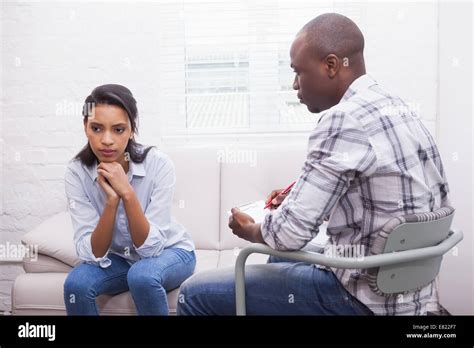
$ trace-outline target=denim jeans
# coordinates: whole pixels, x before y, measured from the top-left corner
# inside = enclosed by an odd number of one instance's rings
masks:
[[[102,268],[96,264],[85,262],[75,267],[69,274],[64,285],[64,299],[68,315],[99,315],[99,310],[95,297],[104,294],[114,295],[129,290],[131,294],[139,315],[168,315],[168,305],[166,292],[179,287],[183,281],[193,274],[196,262],[194,252],[178,248],[164,249],[161,254],[155,257],[142,259],[130,266],[124,258],[114,254],[108,255],[112,262],[108,268]]]
[[[245,279],[247,315],[369,315],[373,314],[370,310],[347,291],[331,271],[320,269],[313,265],[302,262],[297,262],[274,257],[270,257],[267,264],[251,265],[246,266]],[[177,311],[179,315],[235,315],[235,292],[234,267],[198,273],[187,280],[181,285]]]

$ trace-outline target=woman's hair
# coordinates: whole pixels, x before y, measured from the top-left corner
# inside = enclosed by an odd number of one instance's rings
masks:
[[[130,90],[122,85],[114,84],[106,84],[95,88],[89,96],[85,100],[82,113],[84,117],[83,121],[86,123],[93,110],[96,105],[103,104],[118,106],[126,111],[129,117],[133,134],[138,134],[138,112],[135,100]],[[148,153],[154,146],[143,148],[143,145],[136,143],[133,136],[128,143],[125,150],[129,155],[130,160],[137,163],[142,163],[145,159]],[[74,158],[79,160],[84,164],[89,167],[98,161],[88,142]]]

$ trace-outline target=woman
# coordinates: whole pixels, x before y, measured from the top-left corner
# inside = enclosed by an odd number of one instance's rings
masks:
[[[175,179],[174,166],[168,157],[153,147],[145,148],[133,140],[137,130],[137,111],[136,102],[131,92],[125,86],[109,84],[95,88],[85,101],[83,112],[83,121],[88,143],[69,164],[65,176],[65,185],[74,232],[74,241],[77,253],[82,262],[71,271],[64,284],[64,298],[68,315],[99,315],[99,309],[96,302],[96,296],[103,294],[115,294],[130,290],[139,315],[168,315],[168,306],[166,292],[177,287],[194,272],[195,264],[194,244],[186,230],[171,217],[171,207]]]

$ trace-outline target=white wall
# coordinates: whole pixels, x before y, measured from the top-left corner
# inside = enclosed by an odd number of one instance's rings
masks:
[[[440,276],[441,284],[441,302],[450,312],[458,314],[474,314],[474,265],[473,252],[474,248],[473,229],[473,179],[473,121],[472,58],[473,41],[472,22],[472,3],[458,3],[444,2],[440,4],[439,37],[439,103],[438,142],[450,185],[452,205],[456,208],[454,227],[464,231],[464,239],[459,246],[444,258]]]
[[[66,163],[85,143],[80,112],[83,100],[95,86],[106,83],[120,83],[129,86],[138,101],[140,113],[140,140],[146,144],[169,144],[184,141],[190,143],[208,140],[188,138],[163,139],[167,125],[182,112],[180,104],[171,99],[172,94],[183,89],[183,81],[178,80],[172,57],[181,54],[175,45],[182,30],[174,19],[177,2],[167,1],[109,2],[3,1],[0,13],[1,75],[1,173],[0,243],[19,243],[22,235],[53,214],[66,208],[62,178]],[[329,7],[349,16],[354,12],[366,39],[366,60],[369,73],[385,86],[413,103],[432,132],[437,134],[443,151],[455,203],[459,203],[456,222],[469,234],[472,226],[472,205],[462,193],[472,192],[472,175],[465,171],[471,160],[464,147],[453,142],[453,136],[468,145],[471,134],[465,127],[467,120],[462,112],[445,112],[454,97],[461,96],[455,87],[467,79],[460,75],[451,74],[446,65],[438,66],[438,49],[443,54],[458,46],[449,38],[465,35],[455,31],[460,21],[456,13],[449,14],[449,4],[443,5],[447,15],[441,15],[441,33],[438,29],[438,2],[405,3],[342,3],[327,1]],[[443,301],[454,312],[474,312],[463,305],[465,297],[472,293],[472,259],[466,238],[458,257],[445,261],[448,272],[443,272],[443,288],[452,285],[451,270],[471,266],[469,277],[464,277],[459,296],[445,293]],[[0,264],[0,311],[10,308],[10,290],[13,279],[22,271],[20,266]],[[447,160],[455,150],[461,155],[457,162]],[[253,136],[259,141],[271,141],[275,136]],[[306,134],[292,135],[295,140],[305,141]],[[461,62],[468,62],[464,52],[459,54]],[[456,104],[457,111],[465,111],[461,104]],[[451,122],[453,117],[458,117],[460,122]],[[468,188],[462,186],[461,182],[469,182]]]
[[[435,135],[437,110],[436,105],[437,82],[438,16],[438,5],[435,1],[421,2],[383,2],[368,3],[366,15],[367,23],[363,29],[365,40],[365,53],[367,72],[373,76],[384,88],[395,93],[404,99],[417,112],[431,132]]]

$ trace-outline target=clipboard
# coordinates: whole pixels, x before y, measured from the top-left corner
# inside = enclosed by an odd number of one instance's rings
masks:
[[[264,209],[265,205],[265,201],[263,200],[259,200],[257,201],[249,202],[236,207],[237,208],[244,213],[250,215],[255,221],[255,223],[262,223],[268,211]],[[230,210],[226,212],[230,216],[232,215],[231,211]]]

